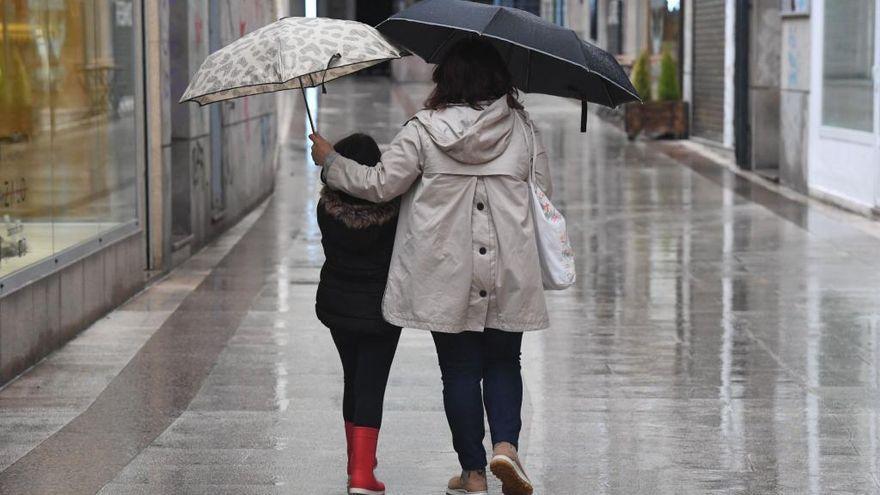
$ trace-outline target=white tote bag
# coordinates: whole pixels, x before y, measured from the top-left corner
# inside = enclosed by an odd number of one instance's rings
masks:
[[[567,232],[565,218],[553,205],[550,200],[539,187],[536,180],[535,164],[537,157],[537,148],[536,137],[532,124],[528,122],[521,116],[524,128],[527,126],[531,135],[532,154],[528,179],[531,195],[531,205],[535,226],[535,232],[539,258],[542,271],[542,279],[544,288],[550,290],[562,290],[574,285],[576,278],[574,254]]]

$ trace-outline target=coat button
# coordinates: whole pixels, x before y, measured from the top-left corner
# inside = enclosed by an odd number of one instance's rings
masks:
[[[482,211],[484,209],[485,205],[481,202],[478,202],[476,206],[478,210]]]
[[[487,249],[485,247],[481,247],[479,250],[479,252],[481,255],[485,255],[487,253]]]
[[[487,292],[485,290],[481,290],[479,293],[480,297],[485,297],[487,296]]]

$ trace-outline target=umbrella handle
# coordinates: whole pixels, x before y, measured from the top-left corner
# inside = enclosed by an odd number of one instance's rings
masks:
[[[302,79],[303,78],[299,77],[300,84],[306,111],[313,135],[316,131],[313,119],[310,110],[305,90],[305,86],[303,84]]]
[[[581,111],[581,133],[586,133],[587,127],[588,104],[587,100],[582,100]]]
[[[330,58],[323,72],[321,84],[322,90],[322,94],[326,94],[327,92],[325,84],[326,77],[327,71],[332,67],[330,67],[333,63],[335,61],[341,58],[341,53],[336,53]]]

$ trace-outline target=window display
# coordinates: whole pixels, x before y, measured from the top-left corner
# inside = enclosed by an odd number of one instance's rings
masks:
[[[132,0],[0,0],[0,278],[137,219],[136,140],[134,106],[134,36],[131,19]]]

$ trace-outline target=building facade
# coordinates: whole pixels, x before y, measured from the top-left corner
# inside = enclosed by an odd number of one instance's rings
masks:
[[[0,386],[78,333],[82,329],[141,289],[150,278],[166,271],[227,228],[272,191],[278,128],[273,97],[257,97],[205,108],[176,104],[188,80],[208,52],[279,17],[279,6],[272,0],[241,2],[198,0],[184,2],[129,0],[42,1],[0,0]]]
[[[880,203],[880,19],[880,0],[839,1],[823,0],[753,0],[747,3],[734,0],[568,0],[565,24],[615,54],[626,65],[646,49],[656,63],[659,50],[670,49],[678,56],[683,99],[689,103],[691,138],[729,155],[744,169],[755,171],[800,192],[810,194],[863,213],[878,214]]]
[[[804,65],[788,65],[785,70],[789,77],[800,76],[799,70],[809,75],[807,128],[807,158],[802,171],[809,191],[821,197],[842,201],[853,209],[880,212],[880,0],[851,1],[813,0],[811,5],[805,5],[803,25],[792,29],[794,38],[782,42],[795,44],[790,50],[802,50],[810,54]],[[808,29],[809,37],[803,35]]]

